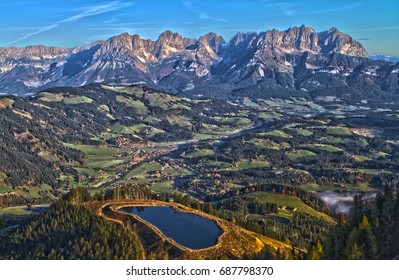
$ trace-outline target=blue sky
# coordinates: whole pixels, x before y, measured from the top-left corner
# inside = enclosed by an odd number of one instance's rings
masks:
[[[0,46],[4,47],[42,44],[46,45],[70,47],[88,43],[122,33],[139,34],[144,38],[156,39],[164,30],[171,30],[187,37],[196,38],[212,30],[228,40],[238,32],[254,31],[259,32],[274,28],[281,30],[304,24],[313,28],[317,31],[324,31],[334,26],[362,43],[369,53],[379,53],[399,56],[399,0],[361,0],[357,1],[339,0],[299,1],[283,0],[176,0],[71,0],[67,1],[41,0],[6,0],[0,2]]]

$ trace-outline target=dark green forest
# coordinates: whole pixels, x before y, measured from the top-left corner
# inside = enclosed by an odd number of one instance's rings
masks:
[[[338,222],[337,226],[333,228],[331,233],[326,240],[323,248],[316,244],[312,247],[309,253],[309,257],[315,259],[321,258],[326,259],[388,259],[399,258],[399,191],[387,188],[383,194],[379,194],[371,206],[359,197],[355,198],[355,203],[352,215],[349,219],[342,215],[338,215]]]
[[[73,190],[70,194],[53,204],[48,211],[20,228],[15,232],[7,236],[0,237],[0,259],[51,259],[58,260],[63,259],[74,260],[78,259],[109,260],[117,260],[142,259],[142,252],[140,242],[133,226],[129,224],[124,227],[120,225],[106,220],[82,205],[84,201],[90,199],[90,195],[85,190]]]

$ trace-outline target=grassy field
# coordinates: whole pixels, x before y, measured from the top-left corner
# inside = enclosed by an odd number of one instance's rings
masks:
[[[348,136],[352,135],[352,133],[349,128],[345,127],[341,127],[338,126],[334,127],[326,127],[327,133],[328,134],[333,135],[344,136]]]
[[[147,163],[147,162],[140,165],[128,173],[125,177],[126,179],[139,178],[145,178],[148,174],[149,172],[160,171],[162,168],[161,164],[160,164],[157,162],[151,162]]]
[[[102,88],[116,92],[121,93],[131,94],[133,93],[135,89],[133,88],[124,87],[116,86],[101,85]]]
[[[277,120],[281,119],[282,115],[279,114],[274,112],[260,112],[258,115],[258,117],[263,119],[266,120],[271,120],[275,119]]]
[[[324,151],[332,153],[339,152],[343,152],[344,150],[340,148],[331,145],[325,144],[310,144],[308,145],[304,145],[305,148],[313,148],[315,149]]]
[[[60,102],[64,100],[64,98],[62,94],[57,94],[53,93],[43,92],[44,93],[40,93],[39,96],[40,97],[39,100],[46,102]]]
[[[279,144],[275,143],[272,141],[267,139],[253,138],[249,141],[255,144],[258,147],[272,149],[279,149]]]
[[[186,104],[187,99],[182,99],[171,95],[160,93],[147,93],[143,95],[145,96],[144,97],[148,102],[150,107],[159,107],[166,111],[169,110],[176,109],[180,109],[191,110],[191,107],[187,105]]]
[[[165,170],[165,172],[172,176],[180,176],[191,175],[194,173],[188,169],[184,168],[178,168],[166,167]]]
[[[222,135],[226,135],[231,133],[233,129],[231,127],[223,125],[216,125],[202,124],[203,128],[201,129],[202,135],[207,135],[210,137]]]
[[[96,176],[100,173],[99,172],[92,168],[75,168],[75,170],[77,170],[79,174],[84,174],[90,176]]]
[[[71,104],[69,105],[77,104],[88,103],[92,103],[93,101],[92,99],[85,96],[78,96],[74,97],[66,98],[62,101],[66,104]]]
[[[116,158],[115,155],[120,155],[128,150],[105,146],[83,145],[64,144],[64,146],[82,151],[85,155],[83,166],[79,166],[75,167],[79,174],[95,177],[87,181],[80,182],[73,176],[66,176],[59,178],[63,181],[73,185],[71,187],[78,186],[83,187],[87,186],[98,187],[107,182],[111,182],[111,178],[131,159],[127,157],[122,157]]]
[[[189,153],[184,155],[185,158],[190,158],[203,157],[213,155],[215,154],[213,150],[207,149],[202,149],[204,150],[200,150],[195,152]]]
[[[291,129],[295,131],[299,134],[299,135],[304,136],[306,137],[314,135],[313,134],[313,132],[309,130],[300,128],[294,128],[296,129]]]
[[[182,127],[191,128],[192,126],[191,122],[193,121],[189,118],[182,116],[170,116],[167,118],[169,123],[173,125],[177,125]]]
[[[259,133],[260,136],[270,136],[284,138],[292,138],[292,136],[280,130],[274,130],[269,132],[263,133]]]
[[[13,189],[12,187],[7,185],[2,181],[0,181],[0,194],[6,193],[12,191]]]
[[[270,192],[254,192],[247,195],[252,196],[258,198],[260,203],[275,203],[280,206],[280,205],[285,206],[289,206],[297,208],[297,211],[311,215],[316,217],[325,219],[332,222],[332,218],[325,214],[317,211],[312,208],[304,203],[301,199],[297,198],[297,197],[274,193]],[[289,210],[282,210],[281,216],[286,218],[291,211],[287,212]]]
[[[162,130],[145,124],[139,124],[131,126],[126,126],[122,125],[119,123],[114,123],[111,128],[114,132],[118,133],[127,134],[136,134],[140,132],[144,132],[145,130],[146,135],[151,136],[155,134],[161,133],[165,133],[166,132]]]
[[[171,193],[175,192],[176,191],[169,189],[173,186],[174,182],[175,181],[165,181],[163,182],[156,182],[152,184],[150,188],[154,191],[156,192]]]
[[[290,211],[282,210],[278,210],[280,211],[276,214],[260,215],[256,214],[252,214],[247,217],[247,220],[274,220],[281,223],[288,224],[293,215],[294,214]]]
[[[96,161],[89,161],[85,164],[87,167],[94,168],[104,169],[113,167],[121,164],[125,162],[125,160],[121,159],[114,159],[114,160]]]
[[[360,163],[366,161],[370,161],[371,159],[365,156],[355,155],[353,157],[354,161]]]
[[[88,157],[92,159],[99,159],[97,160],[112,158],[114,154],[119,154],[127,151],[127,150],[116,148],[106,146],[86,145],[79,145],[64,143],[64,146],[70,148],[79,150],[83,152]]]
[[[16,206],[14,207],[8,207],[0,209],[0,216],[21,216],[32,215],[32,211],[29,211],[27,206]]]
[[[375,152],[377,153],[373,153],[373,155],[375,158],[384,157],[388,156],[390,154],[383,152]]]
[[[161,120],[157,118],[150,116],[149,116],[144,119],[142,120],[145,122],[152,124],[156,124],[160,122]]]
[[[138,100],[134,100],[130,98],[127,98],[121,95],[117,95],[116,98],[117,101],[124,104],[127,107],[133,108],[137,110],[141,113],[148,113],[148,109],[147,108],[143,102]]]
[[[338,187],[337,185],[333,184],[325,184],[321,185],[317,184],[309,184],[301,185],[300,187],[307,191],[312,192],[325,192],[344,191],[342,190],[350,191],[371,192],[376,190],[372,188],[366,183],[360,183],[358,184],[344,184],[345,188]]]
[[[233,170],[238,170],[251,169],[268,167],[270,166],[269,162],[265,160],[255,160],[251,162],[252,161],[245,160],[241,160],[237,162],[236,162],[233,167],[229,168]]]
[[[236,118],[232,120],[232,123],[236,126],[240,127],[243,126],[247,126],[251,124],[253,122],[249,119],[244,117],[242,118]]]
[[[365,174],[370,175],[378,175],[384,172],[382,171],[384,170],[378,169],[359,169],[359,171]]]
[[[43,185],[34,187],[33,186],[25,187],[27,186],[22,186],[15,188],[15,192],[19,195],[23,196],[29,199],[39,198],[45,196],[54,197],[49,193],[52,191],[52,187],[48,185],[44,184]]]
[[[310,151],[306,150],[296,150],[298,151],[288,152],[287,154],[288,158],[292,161],[298,161],[303,158],[307,157],[311,157],[316,156],[318,155]]]
[[[128,134],[132,134],[136,132],[131,128],[133,127],[129,127],[119,124],[121,123],[114,123],[111,127],[112,131],[117,132],[115,133]]]
[[[134,95],[137,98],[142,98],[144,93],[143,89],[139,87],[130,87],[112,86],[102,85],[101,87],[105,89],[113,91],[119,93],[125,93],[130,95]]]

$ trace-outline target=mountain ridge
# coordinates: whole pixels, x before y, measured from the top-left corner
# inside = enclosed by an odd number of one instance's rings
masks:
[[[62,48],[39,46],[35,47],[0,49],[0,92],[15,94],[31,93],[55,86],[79,86],[92,83],[105,83],[117,85],[135,84],[139,83],[170,92],[193,96],[206,94],[211,95],[208,90],[213,88],[215,97],[228,97],[233,92],[245,93],[251,87],[258,85],[267,97],[268,89],[285,91],[290,90],[307,92],[339,86],[360,88],[365,84],[372,85],[375,92],[393,94],[398,94],[397,66],[387,65],[380,61],[369,61],[367,52],[361,44],[349,36],[334,28],[319,33],[310,27],[303,25],[282,31],[274,29],[258,33],[253,32],[236,34],[228,43],[216,33],[210,32],[197,39],[186,38],[179,34],[168,30],[160,34],[157,40],[143,39],[139,35],[121,34],[104,41],[98,41],[91,44],[68,49]]]

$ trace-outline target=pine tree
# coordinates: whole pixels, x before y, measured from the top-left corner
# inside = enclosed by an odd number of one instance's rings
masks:
[[[355,242],[349,251],[348,258],[350,260],[359,260],[364,259],[363,257],[363,253],[361,249],[356,242]]]
[[[325,253],[323,257],[323,258],[327,259],[332,260],[338,259],[335,249],[337,239],[336,234],[337,234],[337,230],[334,230],[334,232],[328,236],[324,244],[325,249]]]
[[[357,227],[353,228],[349,235],[348,239],[346,243],[345,252],[345,259],[349,259],[350,256],[352,252],[354,246],[359,243],[359,231]]]
[[[384,202],[382,206],[382,210],[378,222],[379,250],[382,259],[392,258],[393,235],[394,225],[394,207],[393,194],[391,189],[387,189],[385,193]]]
[[[312,248],[309,250],[308,257],[309,260],[318,260],[323,256],[325,252],[322,242],[320,240],[316,240],[318,241],[310,247]]]
[[[366,215],[363,215],[362,223],[360,224],[359,229],[359,244],[361,247],[364,254],[364,258],[368,260],[373,260],[377,258],[377,244],[375,236],[372,231],[372,228]]]
[[[398,256],[399,256],[399,187],[397,187],[396,190],[396,195],[394,211],[393,231],[392,238],[392,257],[394,258]]]

